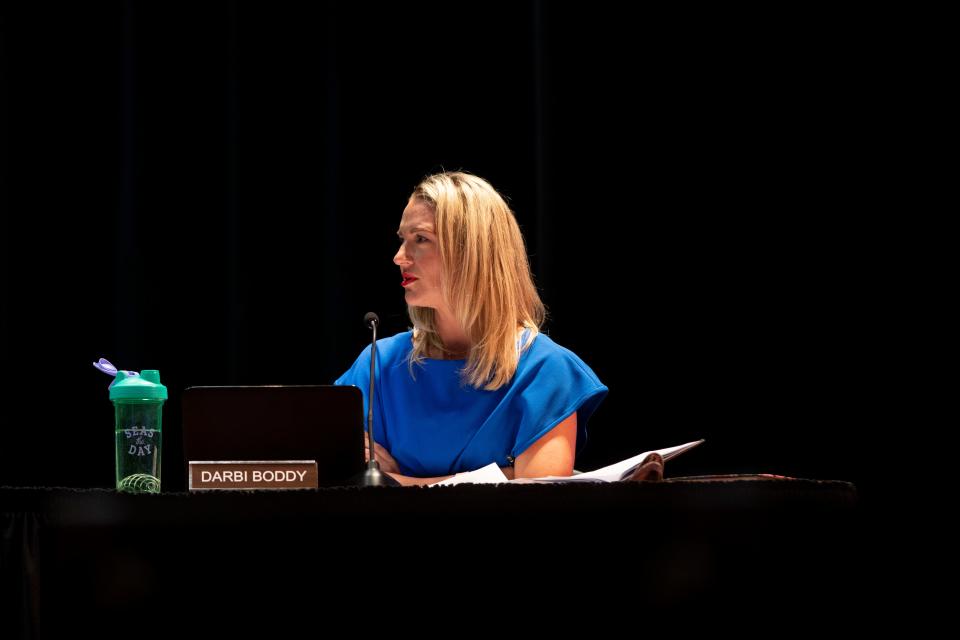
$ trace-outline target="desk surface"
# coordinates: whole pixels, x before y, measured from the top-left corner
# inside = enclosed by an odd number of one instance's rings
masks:
[[[108,489],[84,489],[33,487],[18,488],[0,487],[0,510],[42,513],[50,524],[96,525],[101,518],[105,524],[117,524],[127,518],[147,520],[243,520],[278,517],[287,514],[368,515],[372,512],[398,516],[423,515],[478,517],[492,515],[523,517],[592,514],[613,510],[619,513],[655,509],[672,512],[721,511],[744,513],[775,510],[852,510],[857,504],[857,488],[848,482],[747,475],[725,475],[667,479],[661,483],[594,483],[471,485],[436,487],[392,487],[374,488],[344,487],[290,491],[232,491],[128,495]]]

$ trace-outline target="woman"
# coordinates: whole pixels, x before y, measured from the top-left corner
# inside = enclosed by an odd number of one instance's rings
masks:
[[[608,391],[582,359],[538,331],[546,313],[532,280],[523,239],[512,211],[492,186],[481,178],[461,172],[447,172],[429,176],[415,189],[404,210],[398,232],[401,244],[393,262],[399,267],[413,330],[377,341],[374,414],[375,456],[382,470],[404,485],[425,485],[496,462],[509,478],[572,475],[576,451],[585,442],[587,421]],[[357,385],[364,394],[364,416],[367,411],[370,359],[369,346],[336,384]]]

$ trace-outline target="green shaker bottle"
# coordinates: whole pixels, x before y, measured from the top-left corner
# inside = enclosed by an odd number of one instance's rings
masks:
[[[138,377],[134,372],[116,371],[116,381],[110,386],[110,398],[115,407],[116,477],[116,490],[134,493],[159,493],[161,485],[161,470],[162,406],[168,395],[167,388],[160,383],[159,370],[143,370]]]

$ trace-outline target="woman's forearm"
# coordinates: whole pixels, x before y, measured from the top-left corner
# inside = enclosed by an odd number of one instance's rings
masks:
[[[407,476],[397,473],[385,472],[390,476],[397,480],[402,486],[424,486],[436,483],[451,477],[453,476],[423,477],[425,478]]]

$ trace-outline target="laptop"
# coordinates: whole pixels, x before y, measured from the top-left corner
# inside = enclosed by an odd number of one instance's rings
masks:
[[[197,386],[185,388],[182,397],[183,448],[187,462],[236,461],[315,461],[319,487],[342,485],[365,469],[362,394],[356,386],[312,385],[274,386]]]

